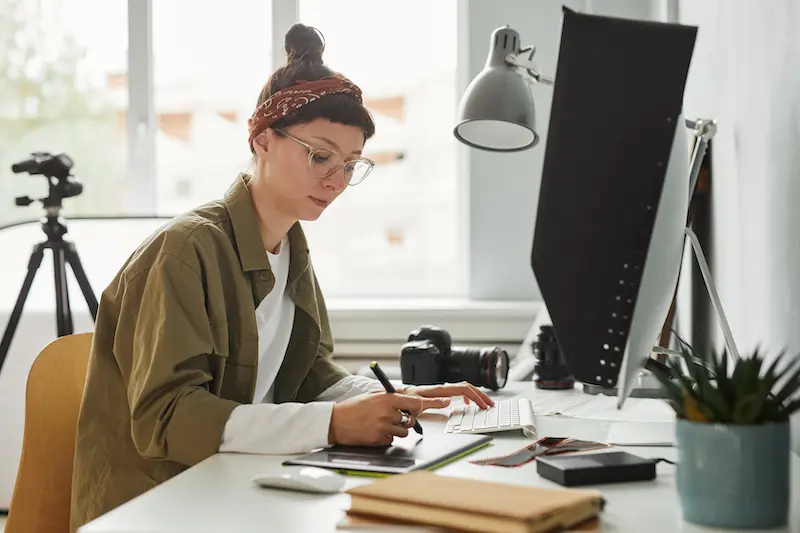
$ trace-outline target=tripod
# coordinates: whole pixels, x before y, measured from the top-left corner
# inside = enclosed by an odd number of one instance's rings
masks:
[[[96,320],[98,304],[83,268],[74,243],[64,240],[63,236],[69,231],[60,215],[62,198],[79,195],[83,187],[77,182],[72,180],[68,172],[72,165],[71,160],[64,154],[54,157],[46,153],[34,153],[33,158],[12,166],[13,172],[28,172],[32,174],[41,174],[57,180],[48,179],[50,186],[50,196],[40,200],[45,208],[46,216],[41,223],[42,228],[47,237],[45,241],[35,245],[29,259],[28,270],[7,325],[0,346],[0,372],[3,365],[22,314],[23,308],[46,249],[52,250],[55,282],[55,289],[57,336],[60,337],[74,333],[68,290],[66,267],[70,264],[94,320]],[[21,197],[16,200],[18,206],[30,205],[33,201],[28,197]]]
[[[48,215],[42,222],[42,228],[48,239],[34,246],[28,265],[28,271],[9,319],[6,330],[0,344],[0,372],[20,319],[24,305],[37,272],[43,260],[44,251],[49,248],[52,252],[55,283],[56,316],[57,334],[60,337],[74,333],[68,290],[66,267],[70,265],[72,269],[94,320],[96,319],[98,304],[85,273],[74,243],[64,240],[63,236],[68,232],[67,227],[59,216],[57,208],[48,208]]]

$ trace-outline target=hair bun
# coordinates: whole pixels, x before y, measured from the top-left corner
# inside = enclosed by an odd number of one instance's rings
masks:
[[[296,23],[286,32],[284,45],[287,56],[287,62],[309,61],[322,63],[322,56],[325,46],[321,32],[315,28],[300,23]]]

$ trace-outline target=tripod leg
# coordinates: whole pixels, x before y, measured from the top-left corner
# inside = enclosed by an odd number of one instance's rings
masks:
[[[27,275],[24,280],[14,308],[10,316],[4,335],[0,344],[0,370],[1,370],[12,340],[20,319],[25,302],[33,282],[36,273],[42,262],[44,248],[40,243],[34,247],[29,262]]]
[[[78,254],[73,243],[66,249],[66,259],[71,266],[88,306],[93,319],[96,321],[98,305],[97,301],[85,272]]]
[[[55,278],[56,309],[57,331],[57,336],[60,337],[73,333],[73,328],[67,283],[66,270],[65,248],[61,246],[52,246],[53,256],[53,262]]]

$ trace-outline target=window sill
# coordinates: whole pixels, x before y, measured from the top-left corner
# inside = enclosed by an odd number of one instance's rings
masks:
[[[465,346],[497,345],[511,351],[516,351],[544,307],[542,302],[490,301],[475,301],[460,299],[388,299],[328,299],[327,303],[335,344],[336,357],[359,360],[370,358],[396,359],[410,331],[424,325],[435,325],[446,329],[451,335],[454,345]]]

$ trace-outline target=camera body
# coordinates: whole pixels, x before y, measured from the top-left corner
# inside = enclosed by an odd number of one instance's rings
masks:
[[[428,325],[410,332],[407,341],[401,348],[400,363],[402,381],[407,384],[416,385],[430,385],[465,381],[476,386],[497,390],[505,386],[509,367],[509,360],[507,352],[495,346],[475,348],[465,347],[454,347],[449,332],[437,326]]]
[[[534,379],[537,388],[551,390],[573,389],[575,380],[564,358],[557,340],[553,326],[549,325],[542,325],[536,339],[532,344],[532,350],[535,358]]]
[[[31,175],[43,175],[48,179],[49,189],[49,196],[39,199],[45,208],[60,208],[62,204],[62,199],[77,196],[83,192],[83,186],[70,172],[73,166],[73,160],[66,154],[53,155],[46,152],[34,152],[29,159],[14,164],[10,167],[13,173],[27,173]],[[15,205],[20,206],[27,206],[35,201],[26,195],[15,199]]]

